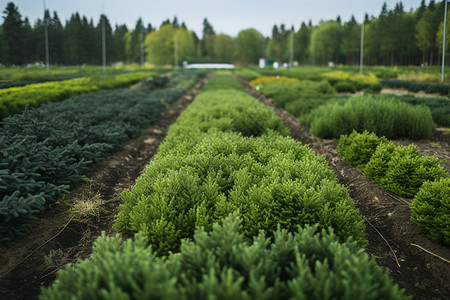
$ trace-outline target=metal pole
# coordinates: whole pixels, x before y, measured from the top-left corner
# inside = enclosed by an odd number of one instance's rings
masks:
[[[363,20],[361,28],[361,34],[360,57],[360,72],[362,75],[363,71],[363,66],[364,48],[364,20]]]
[[[293,60],[294,44],[294,31],[292,27],[292,29],[290,41],[290,67],[294,66],[293,65]]]
[[[105,17],[103,13],[102,18],[102,45],[103,63],[103,73],[106,73],[106,46],[105,29]]]
[[[445,60],[445,51],[446,35],[446,31],[447,7],[447,0],[445,0],[444,17],[444,22],[443,39],[442,58],[442,69],[441,78],[441,82],[444,82],[444,78]]]
[[[46,60],[46,67],[48,71],[50,69],[49,60],[49,49],[48,32],[48,19],[47,21],[45,17],[46,9],[46,4],[45,0],[43,1],[44,9],[44,15],[45,33],[45,42]]]
[[[140,52],[141,68],[144,64],[144,52],[143,35],[143,25],[141,22],[140,41]]]
[[[175,34],[175,67],[178,68],[178,40],[177,31]]]

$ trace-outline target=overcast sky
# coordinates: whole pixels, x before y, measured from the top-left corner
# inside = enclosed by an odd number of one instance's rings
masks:
[[[64,25],[72,13],[78,12],[97,23],[103,10],[112,24],[126,24],[129,29],[133,29],[138,18],[142,17],[145,24],[151,23],[153,27],[159,27],[163,20],[177,16],[179,23],[184,21],[189,29],[194,31],[201,37],[203,19],[206,17],[217,33],[225,33],[235,37],[241,29],[255,28],[265,36],[270,36],[273,25],[285,24],[288,29],[293,25],[297,31],[302,22],[308,23],[310,19],[314,26],[322,20],[336,19],[338,14],[345,23],[353,14],[358,22],[362,21],[365,13],[376,16],[380,13],[382,5],[386,2],[389,9],[393,9],[398,1],[372,0],[266,0],[189,0],[166,0],[162,1],[140,0],[45,0],[46,6],[51,12],[56,11]],[[0,0],[0,6],[2,13],[8,2],[14,2],[23,18],[27,16],[32,24],[43,15],[44,0]],[[418,8],[422,0],[402,0],[406,11]],[[430,0],[426,0],[427,5]]]

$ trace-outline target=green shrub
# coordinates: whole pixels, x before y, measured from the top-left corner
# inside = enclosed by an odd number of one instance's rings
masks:
[[[411,215],[411,220],[418,225],[418,227],[428,232],[428,236],[432,239],[439,242],[443,242],[450,245],[450,178],[446,177],[439,180],[425,182],[418,192],[415,196],[411,205],[412,214]]]
[[[260,231],[250,243],[243,234],[245,219],[240,219],[236,213],[222,220],[222,225],[215,224],[209,234],[201,227],[194,232],[194,241],[183,240],[180,252],[164,258],[158,258],[144,235],[140,233],[136,234],[134,240],[130,239],[122,243],[120,237],[106,237],[104,233],[94,244],[92,257],[88,260],[80,260],[74,265],[67,266],[59,272],[59,277],[51,287],[42,289],[40,299],[222,299],[408,299],[400,289],[390,281],[387,271],[380,268],[353,240],[347,240],[341,243],[332,229],[319,231],[317,226],[296,227],[294,234],[279,228],[273,233],[273,240]]]
[[[260,229],[274,231],[278,222],[285,228],[292,230],[299,224],[319,224],[323,229],[331,225],[342,240],[350,236],[365,245],[363,223],[346,189],[338,183],[337,179],[323,157],[317,157],[315,153],[290,138],[283,138],[276,134],[252,138],[245,138],[233,133],[219,133],[215,135],[211,133],[198,143],[189,153],[173,149],[169,152],[164,151],[149,166],[130,191],[124,191],[120,197],[125,203],[121,208],[115,228],[129,232],[141,231],[148,236],[156,251],[164,253],[178,249],[181,238],[191,238],[196,225],[202,225],[209,229],[212,223],[218,221],[229,213],[237,210],[241,210],[244,220],[244,232],[247,237],[254,236]]]
[[[337,149],[340,154],[343,155],[346,161],[362,170],[368,178],[379,184],[381,187],[398,195],[411,198],[415,196],[424,182],[437,180],[441,178],[448,178],[449,175],[440,164],[440,160],[435,157],[424,156],[417,151],[416,145],[402,146],[396,146],[384,137],[378,138],[374,133],[370,133],[366,131],[361,134],[354,131],[353,134],[341,136]]]
[[[216,75],[212,77],[204,87],[203,90],[204,91],[224,89],[232,89],[240,91],[244,91],[244,90],[241,84],[230,74],[216,74]]]
[[[338,93],[354,93],[356,92],[356,88],[354,84],[352,82],[346,81],[340,81],[334,85],[334,87]]]
[[[122,146],[122,143],[138,133],[149,124],[156,121],[166,106],[179,98],[185,92],[181,90],[158,91],[151,94],[142,90],[113,90],[79,95],[58,103],[48,103],[38,108],[31,108],[3,120],[0,135],[0,199],[4,199],[0,203],[0,242],[8,241],[14,236],[25,232],[30,219],[45,208],[48,203],[56,200],[68,191],[70,185],[81,180],[80,172],[88,165],[105,157],[107,153]]]
[[[425,156],[421,154],[417,151],[416,145],[402,146],[395,146],[392,143],[388,144],[380,144],[377,148],[371,159],[363,169],[367,177],[378,183],[385,189],[401,196],[412,198],[416,195],[422,185],[426,181],[433,181],[442,178],[448,178],[449,175],[440,164],[439,159],[435,157]]]
[[[260,73],[254,70],[248,69],[237,69],[236,71],[236,75],[248,82],[249,82],[256,79],[261,76],[262,76]]]
[[[369,161],[379,145],[382,143],[386,143],[389,141],[384,137],[379,138],[376,134],[366,131],[360,134],[354,131],[349,135],[341,135],[338,145],[337,149],[338,153],[342,155],[348,163],[362,170]]]
[[[27,85],[20,87],[16,87],[0,90],[0,119],[19,112],[23,110],[27,106],[38,106],[44,103],[60,101],[69,97],[83,93],[95,91],[102,89],[112,89],[130,85],[156,73],[152,72],[134,72],[132,73],[126,73],[118,75],[94,75],[90,77],[86,77],[54,82],[47,82]]]
[[[413,92],[423,91],[427,93],[438,93],[445,96],[449,94],[450,90],[450,85],[446,84],[435,83],[419,82],[412,81],[392,80],[383,80],[379,82],[385,86],[392,88],[403,88]]]
[[[431,137],[434,129],[434,123],[430,111],[427,107],[416,106],[412,106],[393,98],[362,96],[348,98],[350,99],[343,103],[332,102],[318,107],[312,111],[307,115],[300,117],[300,122],[310,127],[311,134],[323,138],[338,138],[343,134],[349,134],[354,130],[361,132],[367,130],[375,133],[380,136],[385,136],[389,139],[404,138],[418,139]]]
[[[412,95],[404,95],[400,96],[390,95],[385,95],[384,97],[396,98],[403,102],[413,105],[418,106],[418,105],[427,106],[430,110],[434,121],[437,125],[445,127],[450,127],[450,100],[443,98],[420,97],[416,97]]]
[[[235,132],[242,134],[244,136],[258,136],[273,131],[277,132],[283,136],[289,135],[289,131],[285,126],[280,118],[277,117],[269,107],[262,105],[254,98],[249,95],[244,91],[232,89],[227,90],[223,89],[215,90],[211,90],[202,91],[196,98],[194,102],[190,105],[170,128],[168,136],[160,147],[160,151],[164,151],[164,149],[181,149],[182,146],[185,152],[190,150],[208,131]]]
[[[245,235],[251,237],[261,229],[273,231],[278,223],[291,229],[298,224],[310,224],[319,223],[322,228],[332,226],[343,240],[351,236],[362,245],[366,244],[363,231],[364,225],[346,189],[340,185],[323,157],[318,157],[310,150],[286,136],[289,132],[272,110],[242,91],[233,89],[234,84],[223,77],[222,86],[217,85],[221,77],[213,84],[218,90],[209,89],[199,94],[194,102],[187,108],[170,128],[167,136],[161,145],[157,156],[131,190],[122,192],[123,203],[115,228],[129,232],[143,231],[160,254],[179,248],[181,238],[191,238],[197,224],[207,228],[231,212],[241,210],[245,222]],[[226,90],[228,82],[232,88]]]
[[[327,96],[335,94],[334,88],[326,81],[317,82],[311,81],[278,81],[274,82],[268,82],[263,84],[262,89],[263,94],[273,99],[274,103],[283,108],[285,108],[289,103],[305,99],[325,98]],[[321,104],[321,103],[314,105],[314,107]]]
[[[366,93],[379,93],[382,89],[382,85],[378,83],[374,83],[376,84],[371,84],[368,86],[363,88],[363,91]]]

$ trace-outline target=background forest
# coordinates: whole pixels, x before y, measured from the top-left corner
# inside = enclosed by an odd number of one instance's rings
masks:
[[[9,65],[21,65],[45,62],[45,26],[48,26],[50,63],[54,65],[100,65],[102,61],[102,32],[105,27],[106,56],[107,64],[122,62],[143,64],[144,61],[158,66],[167,64],[176,65],[184,61],[191,63],[200,62],[220,62],[244,65],[257,63],[258,59],[263,57],[270,60],[289,63],[292,47],[293,51],[292,61],[302,64],[313,65],[323,65],[331,61],[337,64],[355,65],[359,63],[361,32],[361,26],[352,15],[351,20],[343,21],[339,16],[334,20],[323,21],[314,26],[310,23],[302,22],[297,30],[294,26],[288,28],[285,24],[273,25],[272,37],[265,37],[253,28],[241,30],[236,37],[216,32],[206,17],[203,21],[202,37],[189,29],[183,21],[181,25],[176,17],[165,21],[158,27],[138,19],[134,28],[116,24],[113,28],[106,15],[101,15],[99,20],[95,21],[75,13],[63,24],[56,11],[52,13],[46,9],[44,19],[37,19],[32,26],[27,18],[22,18],[18,7],[10,1],[3,12],[3,22],[0,28],[0,64]],[[423,0],[419,8],[405,12],[403,4],[399,1],[391,10],[385,2],[378,16],[365,15],[364,24],[364,64],[369,65],[435,65],[441,63],[444,10],[444,2],[427,1]],[[450,46],[446,48],[450,54]]]

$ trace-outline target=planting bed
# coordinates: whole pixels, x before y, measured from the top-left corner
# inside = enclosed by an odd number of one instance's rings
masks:
[[[64,265],[89,256],[92,250],[92,242],[105,230],[107,235],[114,235],[116,231],[112,227],[119,211],[118,206],[121,202],[119,195],[122,190],[130,188],[157,151],[158,146],[166,134],[168,127],[191,102],[206,80],[204,80],[166,111],[162,115],[156,123],[145,130],[141,136],[126,143],[124,150],[115,153],[103,161],[94,164],[86,174],[92,181],[78,186],[70,193],[69,198],[99,195],[103,202],[100,212],[96,215],[79,220],[70,216],[70,208],[64,202],[52,204],[51,209],[40,214],[38,218],[30,223],[30,232],[14,240],[7,246],[0,246],[1,259],[0,274],[0,299],[35,299],[39,293],[40,285],[47,286],[56,278],[56,271]],[[258,94],[254,88],[242,82],[246,90],[265,104],[274,108],[276,113],[290,130],[293,138],[309,146],[319,154],[324,154],[330,166],[338,177],[339,181],[347,187],[366,223],[366,237],[369,242],[367,252],[375,256],[378,264],[388,268],[394,281],[417,299],[443,299],[450,294],[450,264],[425,252],[412,244],[419,245],[444,258],[450,259],[450,248],[432,242],[409,221],[410,210],[407,200],[393,196],[366,179],[360,171],[347,163],[336,151],[337,141],[314,138],[306,127],[299,127],[298,120],[287,112],[272,105],[270,99]],[[432,141],[415,141],[419,150],[425,154],[450,159],[447,136],[443,135]],[[449,172],[449,160],[443,165]],[[388,247],[383,238],[388,241],[393,251]],[[393,254],[397,255],[398,265]],[[409,140],[398,143],[407,144]]]

